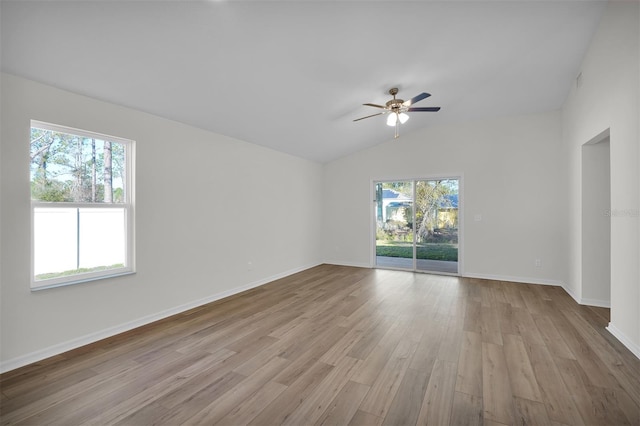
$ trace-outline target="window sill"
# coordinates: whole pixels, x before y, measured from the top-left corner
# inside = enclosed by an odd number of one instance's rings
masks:
[[[135,270],[126,269],[122,270],[112,271],[112,273],[95,276],[79,276],[69,277],[65,281],[55,280],[44,280],[31,283],[31,291],[34,292],[55,288],[86,283],[94,281],[101,280],[123,276],[136,274]],[[49,283],[46,281],[53,281]]]

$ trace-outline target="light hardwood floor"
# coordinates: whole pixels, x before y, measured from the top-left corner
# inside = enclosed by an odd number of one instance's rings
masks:
[[[412,425],[417,424],[454,425],[574,424],[603,425],[640,424],[640,361],[606,331],[609,312],[605,309],[578,306],[561,288],[381,270],[322,265],[272,283],[123,334],[2,375],[1,424],[94,424],[149,425],[154,424],[289,425]]]

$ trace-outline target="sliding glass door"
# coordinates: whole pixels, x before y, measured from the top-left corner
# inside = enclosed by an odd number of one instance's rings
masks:
[[[376,266],[403,269],[415,269],[414,261],[413,226],[413,181],[398,181],[394,182],[380,182],[375,184],[376,196]]]
[[[459,228],[458,224],[459,202],[459,178],[441,178],[435,179],[375,182],[375,216],[376,220],[375,235],[376,267],[456,274],[458,273],[458,258]]]

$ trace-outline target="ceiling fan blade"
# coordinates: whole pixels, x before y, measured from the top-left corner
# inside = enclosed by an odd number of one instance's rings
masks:
[[[362,105],[367,106],[369,106],[379,108],[386,109],[386,107],[381,105],[370,103],[366,103]]]
[[[411,112],[416,111],[429,111],[436,112],[440,110],[442,108],[438,107],[413,107],[415,108],[410,108],[407,110]]]
[[[403,105],[405,106],[409,106],[422,100],[430,96],[432,96],[428,93],[424,93],[424,92],[416,96],[411,99],[404,102]]]
[[[356,119],[352,120],[355,121],[353,122],[358,121],[368,118],[380,115],[385,114],[385,112],[380,112],[382,113],[379,113],[363,117]]]

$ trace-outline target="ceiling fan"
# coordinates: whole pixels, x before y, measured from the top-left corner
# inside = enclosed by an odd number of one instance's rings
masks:
[[[366,103],[362,105],[384,109],[384,111],[379,113],[363,117],[353,120],[353,122],[380,115],[389,114],[386,125],[395,126],[395,132],[394,139],[399,137],[398,129],[400,124],[404,124],[409,118],[407,112],[422,111],[427,111],[436,112],[440,110],[440,107],[412,107],[412,105],[432,95],[428,93],[422,93],[409,100],[405,101],[401,99],[396,99],[396,95],[398,92],[398,88],[392,88],[387,92],[392,95],[393,99],[388,101],[384,106],[371,103]]]

